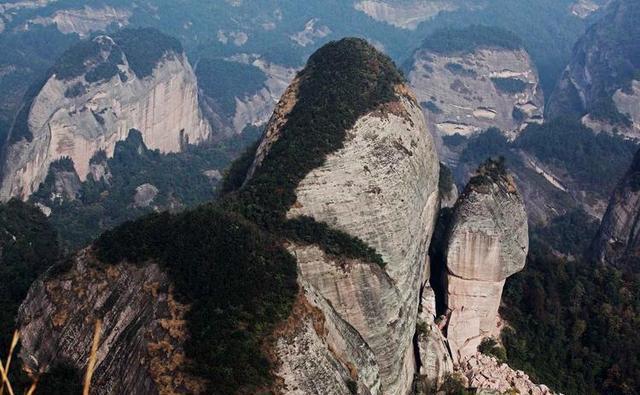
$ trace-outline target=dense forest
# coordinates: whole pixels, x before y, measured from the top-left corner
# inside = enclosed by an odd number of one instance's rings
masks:
[[[522,48],[523,44],[521,39],[513,33],[501,28],[478,25],[473,25],[462,29],[444,28],[436,31],[425,39],[421,48],[438,53],[470,52],[478,48],[492,48],[517,49]]]
[[[258,129],[238,138],[222,142],[213,146],[189,146],[184,152],[164,154],[146,147],[139,132],[132,130],[126,140],[117,143],[113,157],[108,159],[104,152],[99,152],[92,160],[92,164],[103,168],[104,176],[96,180],[91,173],[85,182],[81,183],[75,197],[61,196],[56,183],[56,174],[60,171],[73,171],[73,166],[68,159],[53,164],[44,182],[29,201],[51,208],[50,221],[58,231],[68,247],[76,247],[84,245],[92,240],[105,230],[155,210],[169,210],[176,211],[215,199],[217,195],[216,190],[222,172],[244,148],[258,138]],[[157,189],[157,194],[149,205],[136,205],[134,199],[138,186],[149,184]]]
[[[295,188],[308,172],[323,164],[327,155],[342,147],[346,132],[364,114],[397,99],[395,87],[404,80],[390,60],[361,39],[345,39],[327,45],[313,55],[301,75],[298,99],[281,131],[281,135],[253,176],[238,190],[240,174],[246,172],[249,162],[246,158],[227,175],[234,181],[226,181],[226,193],[219,201],[177,214],[153,214],[117,227],[103,234],[95,244],[99,257],[107,263],[116,263],[124,260],[141,263],[151,260],[160,262],[169,273],[181,297],[193,306],[188,318],[191,337],[186,346],[187,355],[196,362],[191,367],[196,374],[210,380],[209,392],[222,394],[253,390],[269,385],[273,380],[271,367],[274,362],[268,358],[269,338],[274,326],[289,315],[297,292],[295,259],[284,248],[282,241],[287,239],[316,244],[330,254],[357,258],[379,265],[385,264],[379,254],[361,240],[308,217],[287,220],[286,212],[295,201]]]
[[[535,380],[565,394],[635,394],[640,386],[640,344],[637,340],[637,329],[640,325],[640,273],[627,269],[620,269],[592,262],[582,251],[596,232],[591,221],[584,218],[585,214],[571,213],[569,218],[557,219],[550,230],[531,230],[530,253],[524,271],[507,280],[501,313],[512,327],[503,332],[502,341],[506,348],[507,359],[510,366],[526,371]]]

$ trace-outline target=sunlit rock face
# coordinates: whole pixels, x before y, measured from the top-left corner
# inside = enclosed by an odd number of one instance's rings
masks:
[[[614,191],[596,237],[592,245],[592,254],[596,261],[608,264],[623,266],[630,264],[637,264],[637,259],[640,255],[640,234],[637,226],[640,214],[640,154],[637,153],[629,170],[620,182]]]
[[[573,55],[562,76],[549,99],[547,110],[547,118],[572,117],[580,118],[585,125],[597,131],[616,132],[633,139],[640,139],[640,89],[637,72],[640,68],[640,62],[637,58],[637,43],[640,38],[640,28],[637,23],[637,19],[640,14],[640,4],[632,0],[621,0],[613,2],[600,1],[601,5],[608,3],[602,11],[603,16],[590,26],[574,47]],[[592,7],[599,5],[591,1],[579,3],[590,3]]]
[[[189,374],[183,344],[188,335],[185,318],[190,306],[182,304],[175,299],[172,285],[166,274],[161,271],[158,265],[150,263],[142,266],[135,266],[127,263],[111,266],[104,265],[96,259],[91,248],[80,252],[70,260],[70,268],[66,273],[48,275],[34,283],[20,308],[17,320],[21,336],[20,358],[26,370],[35,376],[47,372],[53,365],[64,361],[80,371],[85,368],[89,358],[96,319],[101,319],[100,344],[96,357],[96,370],[93,376],[91,392],[97,394],[129,393],[134,394],[184,393],[195,394],[204,393],[206,386],[204,381]]]
[[[398,100],[398,111],[386,113],[374,113],[363,116],[349,132],[344,148],[329,156],[324,165],[308,174],[296,190],[297,202],[289,211],[288,217],[309,216],[362,239],[378,251],[387,264],[384,268],[356,260],[344,262],[328,257],[315,247],[292,246],[292,251],[297,258],[301,277],[335,310],[335,314],[354,328],[374,355],[382,384],[382,393],[407,393],[412,382],[416,367],[412,342],[415,331],[420,285],[423,281],[426,254],[437,209],[437,191],[438,161],[419,108],[413,100],[403,97]]]
[[[126,139],[131,129],[139,130],[147,147],[165,152],[179,152],[188,144],[198,144],[208,139],[211,133],[210,127],[201,114],[198,104],[198,94],[196,78],[184,54],[169,50],[161,57],[149,75],[140,76],[134,71],[125,54],[109,36],[99,36],[93,40],[100,46],[99,54],[87,61],[87,70],[79,75],[61,79],[54,72],[36,93],[32,101],[24,102],[25,119],[20,121],[25,132],[20,137],[14,125],[12,141],[5,154],[2,184],[0,195],[3,201],[13,197],[28,198],[45,178],[51,163],[65,157],[70,158],[80,179],[85,180],[90,170],[90,160],[99,151],[104,151],[112,157],[116,142]],[[101,67],[117,67],[105,80],[94,76],[101,71]]]
[[[449,232],[446,256],[446,304],[450,314],[447,330],[447,336],[454,361],[458,362],[475,353],[483,337],[498,335],[498,309],[504,284],[506,278],[524,268],[528,247],[528,233],[527,218],[522,199],[509,175],[482,167],[480,171],[486,173],[477,176],[471,180],[456,204]]]
[[[409,77],[410,83],[424,111],[428,123],[439,136],[450,136],[456,134],[467,136],[473,135],[490,127],[497,127],[509,138],[513,138],[529,123],[540,123],[542,119],[544,100],[537,72],[529,55],[522,49],[508,49],[486,47],[463,52],[439,53],[427,50],[420,50],[414,55]]]
[[[83,8],[58,10],[49,16],[39,16],[29,21],[29,23],[42,25],[46,26],[51,25],[55,25],[60,32],[67,34],[72,33],[76,33],[83,37],[89,36],[91,32],[98,31],[104,31],[108,27],[112,25],[116,25],[120,27],[127,25],[132,13],[131,9],[123,8],[117,8],[106,6],[100,7],[83,6]]]
[[[300,388],[298,393],[349,394],[342,371],[351,372],[347,379],[356,382],[359,393],[405,394],[410,392],[416,367],[413,344],[421,287],[428,275],[427,251],[439,203],[437,189],[439,166],[434,145],[419,106],[405,85],[397,85],[391,101],[362,115],[346,133],[342,148],[328,154],[322,165],[312,170],[300,181],[295,190],[296,200],[286,213],[289,219],[309,217],[360,239],[378,251],[385,263],[384,267],[377,264],[328,254],[317,245],[290,242],[289,249],[298,261],[299,282],[307,297],[321,312],[329,335],[317,335],[319,331],[310,324],[300,329],[297,336],[288,336],[280,343],[278,354],[284,362],[277,374],[285,379],[286,388]],[[267,126],[248,174],[248,181],[256,174],[283,135],[287,121],[294,115],[301,83],[301,77],[294,80],[283,96]],[[324,356],[328,348],[339,363],[330,373],[314,374],[315,363],[300,363],[308,358],[296,354],[303,349],[320,356],[315,360],[330,363],[331,359]],[[351,345],[365,353],[360,355],[333,344]]]
[[[366,14],[377,21],[384,22],[399,28],[414,30],[423,22],[427,21],[435,17],[442,12],[452,12],[461,9],[476,9],[483,8],[486,2],[482,1],[469,2],[464,0],[440,0],[430,1],[408,0],[362,0],[355,3],[354,8]]]

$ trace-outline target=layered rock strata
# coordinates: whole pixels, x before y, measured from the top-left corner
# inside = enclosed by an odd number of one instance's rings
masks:
[[[208,139],[211,132],[209,125],[201,115],[198,104],[198,91],[195,76],[184,54],[168,50],[158,62],[149,76],[139,77],[132,68],[125,54],[109,36],[95,37],[101,48],[94,65],[81,75],[71,78],[60,78],[55,74],[51,75],[31,102],[26,102],[28,114],[24,127],[28,129],[29,137],[15,136],[5,155],[0,199],[6,200],[12,197],[28,198],[45,178],[51,163],[65,157],[72,159],[77,173],[81,180],[85,180],[90,170],[90,160],[99,151],[104,151],[111,157],[117,141],[126,139],[131,128],[140,131],[147,147],[165,152],[179,152],[187,144],[198,144]],[[96,79],[95,74],[110,66],[118,68],[109,79]],[[15,125],[12,134],[17,133]]]
[[[497,320],[502,291],[506,278],[524,268],[528,247],[528,233],[527,218],[522,199],[511,177],[497,169],[488,169],[486,164],[480,171],[484,173],[472,179],[459,199],[455,206],[449,232],[446,255],[447,272],[446,281],[446,305],[450,312],[446,332],[454,361],[459,363],[468,356],[475,354],[477,348],[484,337],[499,335]]]

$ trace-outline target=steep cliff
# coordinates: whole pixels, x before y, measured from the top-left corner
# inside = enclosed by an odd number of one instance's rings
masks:
[[[638,54],[638,42],[640,38],[640,28],[636,22],[640,14],[640,4],[632,0],[616,0],[607,6],[604,16],[590,27],[574,48],[573,55],[549,101],[548,108],[548,116],[552,118],[570,115],[581,118],[585,124],[597,130],[612,131],[614,128],[628,136],[637,139],[640,135],[639,99],[637,78],[640,67],[640,58]]]
[[[296,184],[294,199],[285,214],[290,221],[317,221],[356,237],[375,249],[384,263],[384,267],[361,259],[344,259],[322,251],[311,236],[306,244],[293,240],[290,249],[297,259],[301,282],[329,304],[335,312],[329,312],[353,327],[374,355],[383,393],[408,393],[416,369],[412,342],[416,321],[420,286],[425,280],[426,253],[437,208],[438,164],[436,154],[417,103],[401,80],[392,81],[388,97],[381,106],[363,108],[354,125],[345,131],[344,141],[338,149],[329,153],[319,166],[314,168]],[[322,65],[335,61],[339,65],[344,64],[343,55],[351,62],[356,58],[361,72],[368,73],[380,66],[385,77],[394,72],[386,62],[374,66],[381,61],[373,48],[356,39],[327,46],[312,58],[306,70],[300,74],[285,94],[266,130],[265,137],[258,148],[246,186],[262,182],[261,175],[267,173],[286,140],[297,136],[288,135],[301,119],[300,106],[308,105],[309,86],[321,81],[310,81],[310,77],[320,65],[319,53],[324,50]],[[324,103],[318,109],[322,117],[333,117]],[[301,130],[299,133],[318,133]],[[285,365],[284,371],[294,367]]]
[[[640,211],[640,153],[636,153],[633,163],[614,191],[596,237],[592,246],[592,252],[595,259],[601,262],[614,265],[636,264],[640,251],[640,236],[638,226]]]
[[[457,202],[453,212],[446,249],[446,293],[445,300],[449,315],[446,331],[454,361],[460,363],[467,357],[475,354],[478,346],[484,337],[499,335],[498,320],[498,309],[505,280],[509,276],[523,269],[528,249],[528,233],[527,218],[522,199],[516,188],[513,180],[505,171],[501,163],[490,161],[481,167],[477,176],[472,178]]]
[[[478,2],[478,4],[471,4],[463,0],[439,0],[426,2],[413,0],[397,0],[393,1],[371,0],[361,0],[354,3],[355,9],[363,12],[375,20],[387,23],[394,26],[405,29],[414,30],[423,22],[427,21],[437,16],[441,13],[456,11],[460,9],[476,9],[481,8],[485,5],[483,1]]]
[[[508,32],[497,29],[476,26],[463,30],[445,30],[437,32],[425,40],[423,47],[414,54],[410,64],[409,81],[423,109],[430,128],[440,137],[459,135],[469,137],[491,127],[498,127],[511,140],[528,124],[542,122],[544,101],[536,69],[530,57],[522,47],[518,38]],[[446,140],[442,147],[443,159],[448,160]]]
[[[186,143],[196,144],[206,140],[210,134],[210,128],[201,115],[198,104],[197,83],[193,72],[178,42],[154,30],[142,29],[138,30],[125,30],[111,37],[101,36],[73,47],[61,57],[46,80],[34,88],[32,96],[28,96],[12,128],[9,145],[4,155],[2,187],[0,197],[5,200],[13,196],[25,199],[36,190],[45,177],[52,162],[63,157],[70,157],[80,179],[84,180],[89,172],[90,158],[101,149],[111,156],[116,142],[125,139],[132,128],[140,130],[148,147],[165,152],[179,152]]]
[[[247,126],[262,126],[267,123],[277,103],[296,73],[294,68],[282,66],[268,61],[258,55],[242,54],[237,54],[223,60],[203,59],[198,62],[196,72],[202,95],[203,112],[216,131],[217,137],[227,137],[242,133]]]
[[[211,205],[175,216],[163,214],[128,223],[104,235],[94,246],[75,255],[68,267],[54,271],[34,285],[20,312],[20,325],[25,337],[21,358],[34,372],[45,371],[62,359],[81,370],[85,364],[93,320],[104,319],[95,383],[97,394],[111,391],[142,393],[196,393],[207,385],[207,393],[270,390],[285,393],[351,394],[410,393],[416,368],[413,343],[421,288],[428,277],[427,252],[438,203],[438,160],[419,107],[391,61],[361,39],[346,39],[326,45],[312,56],[275,111],[252,171],[242,188],[225,196],[219,204],[223,212]]]

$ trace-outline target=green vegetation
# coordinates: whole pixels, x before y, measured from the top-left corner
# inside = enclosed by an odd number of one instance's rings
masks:
[[[190,146],[182,153],[161,154],[158,150],[150,150],[144,145],[140,132],[132,131],[127,139],[116,144],[113,158],[107,159],[105,152],[98,152],[91,161],[92,164],[102,166],[107,177],[95,180],[91,174],[82,184],[76,200],[56,199],[52,201],[51,197],[56,196],[55,171],[73,171],[73,164],[70,159],[59,161],[53,164],[47,177],[36,193],[31,197],[31,201],[40,203],[53,209],[50,220],[66,243],[71,247],[83,246],[103,232],[125,221],[133,219],[153,211],[156,207],[160,210],[167,209],[175,211],[215,199],[218,180],[207,176],[204,172],[208,170],[223,170],[240,151],[256,137],[256,133],[247,133],[242,140],[225,142],[212,147],[204,146]],[[138,186],[148,183],[154,185],[160,191],[149,207],[135,207],[132,202]]]
[[[496,340],[492,338],[484,338],[478,348],[478,351],[486,355],[490,356],[495,357],[498,362],[502,363],[506,363],[507,359],[506,352],[504,348],[498,344]]]
[[[220,112],[225,115],[232,116],[235,112],[235,100],[236,96],[242,98],[246,95],[253,94],[263,87],[267,79],[265,74],[255,66],[247,64],[216,59],[203,59],[198,62],[196,73],[199,85],[207,96],[216,100],[216,104],[220,107]]]
[[[179,54],[183,53],[183,49],[179,40],[162,33],[159,30],[151,28],[143,28],[131,29],[127,28],[119,31],[111,36],[124,53],[131,68],[139,79],[151,75],[155,67],[167,52],[172,52]]]
[[[136,75],[141,78],[151,75],[156,65],[167,52],[172,51],[178,54],[182,53],[182,47],[179,41],[162,33],[156,29],[146,28],[124,29],[109,36],[115,41],[115,47],[108,41],[93,39],[82,41],[65,51],[56,62],[49,75],[55,74],[57,79],[68,80],[86,73],[85,79],[90,83],[107,80],[117,75],[119,71],[118,66],[124,64],[121,56],[125,55],[129,65]],[[111,51],[107,59],[103,60],[100,53],[105,50]]]
[[[592,241],[584,235],[594,235],[599,227],[599,223],[581,209],[574,209],[563,215],[554,218],[544,227],[539,227],[535,229],[536,237],[540,238],[546,241],[549,247],[560,253],[569,255],[586,251]]]
[[[490,128],[473,138],[460,156],[460,162],[468,164],[472,167],[478,166],[488,158],[503,156],[510,157],[510,144],[498,128]]]
[[[452,192],[454,185],[454,180],[453,175],[451,171],[444,163],[440,162],[439,178],[438,183],[438,189],[440,196],[448,196]]]
[[[7,350],[15,327],[15,318],[20,304],[26,296],[29,288],[34,280],[54,263],[59,256],[57,233],[48,223],[44,215],[36,208],[16,200],[12,200],[7,203],[0,205],[0,276],[1,280],[0,285],[0,349]]]
[[[478,48],[489,47],[494,47],[508,49],[520,49],[523,45],[519,37],[507,30],[499,28],[480,25],[473,25],[462,29],[446,28],[438,30],[425,39],[423,43],[422,48],[438,53],[470,52]]]
[[[431,113],[436,114],[441,114],[443,111],[439,108],[435,102],[431,101],[426,101],[428,102],[422,102],[421,105],[424,108],[430,111]]]
[[[492,77],[491,80],[496,88],[500,91],[510,94],[515,94],[523,92],[528,87],[528,83],[520,79],[516,78],[504,78]]]
[[[346,39],[326,46],[313,55],[302,72],[298,100],[282,129],[282,136],[272,146],[269,154],[245,186],[236,190],[249,162],[246,157],[227,177],[227,192],[218,204],[208,204],[180,214],[154,214],[133,222],[127,222],[101,236],[95,244],[98,256],[107,263],[124,261],[143,263],[151,260],[159,262],[170,275],[182,300],[193,305],[188,316],[190,338],[185,347],[195,374],[211,381],[209,392],[225,394],[240,391],[252,392],[271,383],[271,361],[267,356],[271,334],[276,325],[289,316],[297,291],[295,260],[282,245],[284,239],[317,244],[330,254],[364,259],[374,264],[384,265],[378,253],[360,240],[307,217],[287,221],[286,212],[296,199],[295,188],[308,172],[323,164],[326,155],[342,147],[346,130],[352,127],[360,116],[395,98],[394,85],[403,81],[393,63],[362,40]]]
[[[634,144],[620,137],[601,133],[597,134],[577,121],[566,119],[558,119],[543,125],[531,125],[516,139],[515,146],[533,154],[540,160],[554,167],[564,169],[575,181],[589,190],[602,191],[603,196],[608,197],[620,177],[626,170],[631,162],[636,149]]]
[[[567,394],[634,394],[640,386],[640,344],[637,340],[637,329],[640,325],[640,277],[637,272],[621,270],[591,262],[574,251],[576,259],[561,258],[547,247],[546,242],[532,235],[529,257],[524,271],[508,279],[503,298],[504,306],[501,313],[513,329],[504,331],[501,339],[506,348],[509,366],[528,372],[534,381],[545,383],[555,390]],[[584,242],[578,244],[587,244],[593,234],[583,232]],[[581,229],[571,229],[575,233],[580,233]]]
[[[240,387],[265,385],[270,377],[270,361],[259,351],[275,326],[289,315],[297,291],[295,259],[274,239],[237,215],[223,212],[211,205],[205,205],[179,215],[155,214],[134,222],[129,222],[102,235],[96,244],[101,259],[114,264],[124,260],[142,264],[150,259],[160,262],[171,278],[183,302],[194,305],[187,316],[190,338],[185,346],[187,353],[194,361],[193,373],[211,380],[210,393],[228,394],[236,392]]]
[[[465,67],[457,63],[447,63],[444,67],[452,73],[456,75],[467,77],[471,77],[476,78],[477,74],[474,70],[465,68]]]
[[[470,395],[474,392],[467,390],[463,383],[462,378],[459,373],[453,373],[446,376],[442,385],[437,391],[442,392],[448,395]]]
[[[313,169],[323,165],[326,156],[342,147],[346,131],[352,127],[360,116],[390,101],[395,100],[395,86],[405,81],[389,58],[381,54],[363,40],[349,38],[327,44],[311,56],[306,67],[300,74],[298,100],[282,129],[282,136],[272,146],[269,153],[250,181],[245,187],[227,197],[223,203],[227,210],[237,211],[260,226],[278,232],[284,232],[296,240],[304,241],[309,224],[305,221],[287,223],[286,212],[296,200],[295,189],[298,183]],[[381,263],[379,256],[368,249],[363,249],[361,241],[351,237],[352,248],[340,247],[345,252],[349,251],[369,261]],[[327,234],[316,236],[318,240],[344,240],[343,236],[328,227],[317,225],[316,230],[321,230]],[[326,250],[331,251],[333,246],[320,244]]]

